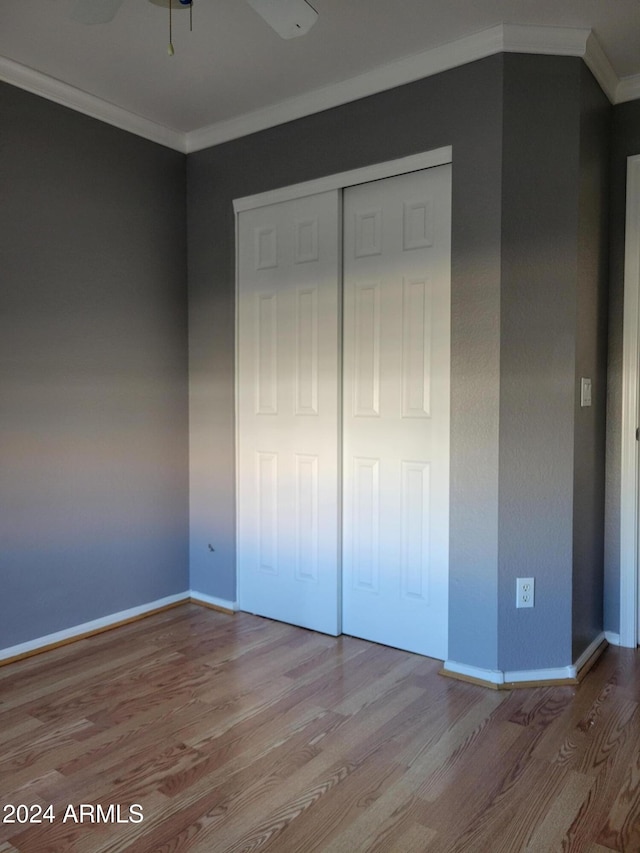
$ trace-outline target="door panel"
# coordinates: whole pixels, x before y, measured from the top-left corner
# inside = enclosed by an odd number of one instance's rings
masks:
[[[245,610],[333,634],[344,632],[442,659],[447,657],[448,573],[451,169],[446,166],[347,189],[342,200],[335,191],[244,212],[239,215],[238,474],[238,558],[240,605]],[[341,272],[343,278],[344,322],[341,342]]]
[[[239,215],[238,372],[238,564],[240,607],[244,610],[332,634],[340,632],[339,589],[339,398],[340,376],[339,351],[339,273],[340,223],[339,194],[334,191],[244,212]]]
[[[343,630],[347,633],[443,659],[447,657],[449,456],[450,292],[450,232],[451,166],[445,166],[347,189],[344,193],[344,382],[343,438],[344,477]]]

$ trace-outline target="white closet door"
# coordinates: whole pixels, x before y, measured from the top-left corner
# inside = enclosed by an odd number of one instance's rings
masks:
[[[238,563],[240,606],[244,610],[331,634],[340,633],[339,472],[339,292],[340,212],[337,190],[244,212],[239,215],[239,230],[238,455]]]
[[[447,658],[449,495],[450,299],[451,166],[444,166],[347,189],[344,194],[344,428],[343,632],[441,659]]]

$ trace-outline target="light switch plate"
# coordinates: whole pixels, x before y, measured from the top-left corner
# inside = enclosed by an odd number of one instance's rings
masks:
[[[592,386],[591,379],[582,377],[581,382],[581,407],[590,407],[592,404]]]

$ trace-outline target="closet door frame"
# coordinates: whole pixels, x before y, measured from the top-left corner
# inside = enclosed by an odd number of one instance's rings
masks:
[[[239,468],[239,430],[240,426],[238,402],[239,398],[239,292],[240,287],[239,272],[239,216],[241,212],[332,190],[342,190],[348,187],[418,171],[452,163],[452,146],[445,146],[430,151],[335,174],[310,181],[287,186],[255,195],[234,199],[233,204],[235,219],[235,370],[235,460],[236,482]],[[236,555],[238,551],[239,527],[238,520],[240,511],[238,490],[236,487]],[[236,566],[237,601],[242,602],[242,577]],[[341,506],[336,511],[341,512]]]

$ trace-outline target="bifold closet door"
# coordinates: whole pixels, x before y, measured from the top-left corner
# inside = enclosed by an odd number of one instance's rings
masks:
[[[337,190],[243,212],[238,217],[238,284],[238,572],[240,605],[243,610],[332,634],[340,634],[339,458],[340,306],[339,302],[341,219]]]
[[[344,193],[344,337],[343,465],[344,469],[343,632],[442,659],[447,658],[449,490],[450,263],[451,169],[448,165],[347,189]]]

